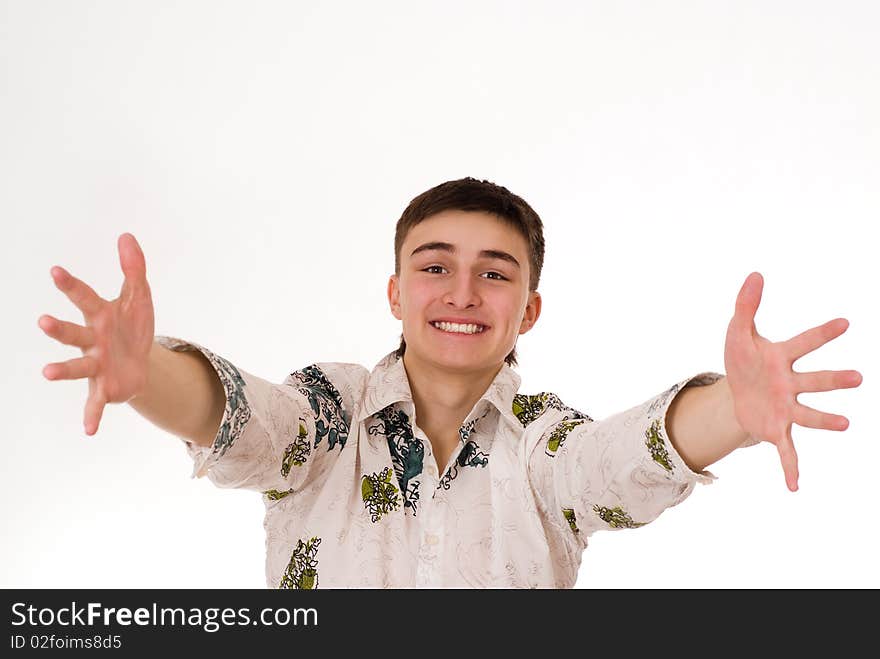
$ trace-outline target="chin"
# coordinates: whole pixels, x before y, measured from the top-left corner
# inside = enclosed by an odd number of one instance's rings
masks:
[[[483,350],[448,349],[446,350],[434,350],[423,352],[425,358],[436,364],[450,368],[467,369],[483,368],[488,366],[496,361],[487,351]],[[497,360],[498,361],[503,361],[503,356]]]

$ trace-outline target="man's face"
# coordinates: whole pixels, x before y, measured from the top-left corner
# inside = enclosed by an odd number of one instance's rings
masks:
[[[530,272],[527,242],[518,231],[493,215],[484,212],[448,210],[429,217],[411,229],[401,248],[399,277],[392,274],[387,287],[392,314],[402,322],[408,363],[419,361],[449,368],[469,371],[499,367],[515,345],[518,336],[532,328],[540,313],[540,294],[528,290]],[[473,327],[434,326],[439,320],[481,326],[482,330],[475,333],[462,333],[454,329],[472,331]]]

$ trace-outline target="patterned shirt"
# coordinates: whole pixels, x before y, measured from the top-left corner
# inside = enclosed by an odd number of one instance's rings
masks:
[[[260,491],[265,505],[267,586],[271,588],[421,587],[570,588],[575,584],[587,538],[597,530],[639,528],[689,496],[697,483],[711,483],[715,475],[690,470],[669,441],[664,420],[670,403],[683,387],[709,384],[724,376],[708,371],[686,379],[640,405],[598,422],[549,393],[519,394],[520,377],[506,362],[459,428],[459,445],[446,465],[437,465],[429,439],[416,423],[414,403],[403,361],[391,351],[370,371],[357,363],[314,363],[290,374],[278,385],[245,372],[201,345],[162,335],[156,340],[169,350],[199,350],[216,370],[226,394],[225,411],[211,447],[199,447],[182,438],[194,463],[193,477],[207,476],[216,486]]]

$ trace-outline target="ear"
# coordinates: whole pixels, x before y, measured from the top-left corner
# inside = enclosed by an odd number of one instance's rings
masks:
[[[533,328],[541,313],[542,300],[540,294],[536,291],[530,291],[528,301],[524,313],[523,319],[520,327],[519,334],[524,334]]]
[[[397,320],[402,320],[401,316],[399,298],[399,279],[397,275],[392,275],[389,279],[387,290],[387,294],[391,311],[394,316]]]

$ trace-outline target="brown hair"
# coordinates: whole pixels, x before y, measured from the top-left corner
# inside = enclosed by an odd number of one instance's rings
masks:
[[[539,216],[527,202],[504,187],[485,180],[481,181],[470,177],[444,182],[420,194],[411,200],[396,225],[395,240],[395,275],[400,275],[400,251],[406,236],[413,227],[429,217],[446,210],[481,211],[495,215],[518,231],[526,241],[529,252],[529,292],[537,290],[543,263],[545,245],[543,235],[543,225]],[[517,366],[515,346],[504,360],[511,366]],[[398,359],[404,355],[407,346],[402,333],[400,345],[396,352]]]

